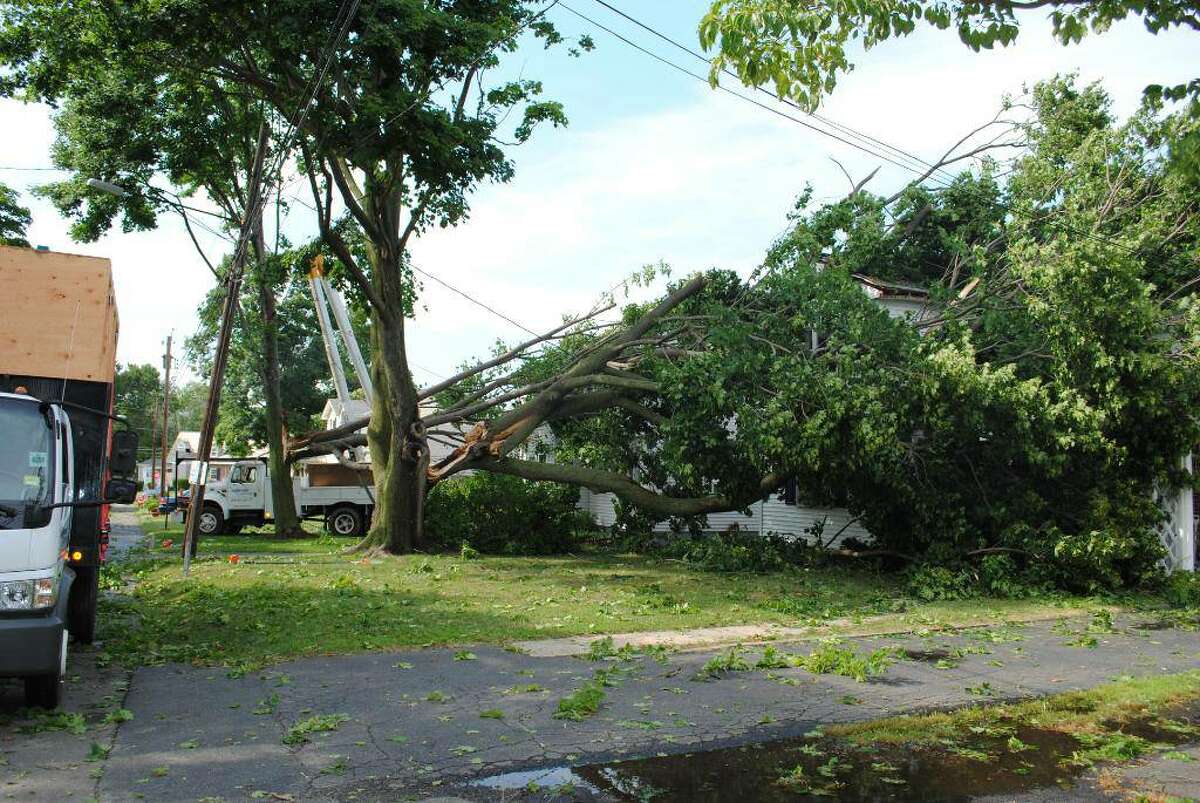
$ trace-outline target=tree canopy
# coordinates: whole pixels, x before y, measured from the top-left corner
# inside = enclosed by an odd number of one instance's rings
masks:
[[[115,378],[115,414],[127,419],[129,427],[139,434],[143,451],[148,452],[154,432],[159,431],[162,401],[162,384],[158,369],[150,364],[129,364],[119,366]]]
[[[30,210],[20,205],[18,193],[7,185],[0,183],[0,244],[23,247],[29,247],[29,243],[26,237],[26,231],[31,222]]]
[[[1149,3],[1126,0],[1005,0],[987,2],[954,0],[885,2],[878,0],[855,2],[800,2],[796,0],[715,0],[699,26],[702,46],[719,49],[711,72],[715,81],[722,69],[731,68],[750,86],[772,84],[780,96],[793,99],[812,109],[835,88],[838,76],[854,68],[847,52],[856,46],[868,50],[886,40],[910,35],[921,26],[956,31],[963,44],[976,51],[1014,42],[1021,31],[1021,11],[1048,9],[1054,38],[1064,45],[1077,42],[1090,33],[1102,34],[1116,22],[1132,17],[1139,18],[1151,34],[1179,26],[1200,32],[1200,20],[1195,3],[1183,0]],[[1200,91],[1200,83],[1189,90],[1193,95]]]
[[[1053,37],[1063,45],[1075,43],[1090,34],[1103,34],[1115,23],[1128,18],[1139,19],[1151,34],[1180,27],[1200,33],[1200,14],[1194,1],[1176,0],[1149,3],[1138,0],[932,0],[858,0],[850,2],[783,0],[714,0],[698,27],[702,47],[717,50],[709,75],[715,84],[727,69],[749,86],[771,85],[780,97],[793,100],[812,111],[834,89],[840,76],[855,68],[850,54],[859,48],[866,51],[888,40],[908,36],[921,27],[956,31],[963,44],[975,51],[1012,44],[1021,32],[1023,11],[1047,10]],[[1153,104],[1189,98],[1190,114],[1178,123],[1173,142],[1176,158],[1192,172],[1200,172],[1200,81],[1200,76],[1177,86],[1154,83],[1147,87],[1147,99]]]

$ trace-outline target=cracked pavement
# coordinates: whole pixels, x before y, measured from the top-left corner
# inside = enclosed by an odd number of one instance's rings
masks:
[[[173,665],[140,668],[131,673],[97,666],[95,649],[75,652],[65,709],[85,714],[88,729],[81,736],[64,731],[20,732],[18,685],[0,683],[0,734],[0,799],[29,800],[173,801],[275,799],[303,801],[419,800],[449,794],[480,800],[500,799],[500,792],[470,785],[471,780],[517,770],[695,751],[797,736],[823,723],[860,721],[894,714],[1090,688],[1119,676],[1173,673],[1200,667],[1200,632],[1144,629],[1138,617],[1116,616],[1116,633],[1098,633],[1095,648],[1069,645],[1089,622],[1076,619],[959,631],[846,639],[845,645],[865,652],[885,645],[918,652],[966,648],[959,666],[939,669],[933,660],[903,660],[866,682],[793,668],[731,672],[712,680],[694,680],[703,664],[723,649],[591,662],[577,657],[536,657],[485,645],[297,659],[240,677],[223,668]],[[578,722],[553,718],[559,700],[584,684],[601,667],[613,670],[600,711]],[[347,718],[335,727],[285,741],[294,726],[330,714]],[[118,725],[102,723],[106,712],[124,706],[134,718]],[[808,654],[817,643],[775,643],[780,651]],[[92,743],[111,748],[106,760],[87,762]],[[1052,789],[1039,799],[1092,799]],[[1149,788],[1162,779],[1151,766],[1138,781]],[[748,647],[744,654],[753,663],[763,647]]]

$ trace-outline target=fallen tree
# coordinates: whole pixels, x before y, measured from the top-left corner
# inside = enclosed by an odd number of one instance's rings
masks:
[[[698,275],[680,284],[657,303],[644,309],[630,309],[627,321],[597,324],[596,319],[612,306],[601,307],[421,391],[418,399],[441,401],[418,421],[420,437],[441,439],[455,447],[448,457],[425,467],[425,489],[466,470],[483,470],[539,481],[564,483],[613,494],[663,518],[695,516],[743,507],[782,485],[783,477],[768,471],[752,483],[721,493],[681,495],[637,481],[622,471],[576,463],[544,462],[519,455],[538,430],[617,409],[651,427],[666,424],[664,387],[655,376],[657,363],[702,355],[707,334],[703,317],[678,314],[680,307],[711,304],[711,276]],[[330,453],[349,463],[344,451],[367,444],[366,436],[356,433],[370,424],[369,415],[332,430],[306,435],[291,442],[292,460]],[[549,343],[553,348],[534,351]]]
[[[646,526],[668,518],[680,527],[701,525],[705,513],[744,509],[791,480],[802,502],[845,506],[877,537],[871,552],[948,565],[972,560],[988,565],[989,576],[1013,578],[1016,559],[1050,582],[1086,589],[1133,584],[1153,573],[1163,552],[1156,529],[1163,517],[1153,494],[1192,481],[1179,470],[1180,459],[1200,443],[1200,422],[1187,411],[1200,407],[1200,228],[1194,179],[1171,166],[1156,145],[1179,120],[1145,111],[1118,123],[1102,90],[1055,79],[1036,88],[1020,133],[1028,146],[1002,183],[995,167],[961,175],[944,188],[914,187],[887,197],[871,195],[859,181],[844,200],[809,210],[806,196],[756,276],[748,280],[717,270],[677,284],[656,304],[630,306],[613,322],[596,310],[421,391],[420,436],[454,444],[449,458],[424,467],[425,489],[469,469],[612,492]],[[856,282],[860,274],[929,286],[929,301],[913,320],[891,318]],[[292,443],[293,457],[341,450],[361,443],[362,419],[338,431],[314,434]]]

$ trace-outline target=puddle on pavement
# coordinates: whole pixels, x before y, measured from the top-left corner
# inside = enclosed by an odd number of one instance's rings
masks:
[[[1062,732],[1021,726],[998,726],[954,744],[927,747],[910,745],[860,747],[818,736],[718,750],[573,767],[566,766],[494,776],[476,781],[473,786],[518,792],[517,800],[596,800],[716,803],[769,803],[812,800],[869,801],[968,801],[983,795],[1008,795],[1054,786],[1071,786],[1086,768],[1063,762],[1084,746],[1076,738]],[[1148,719],[1124,725],[1120,730],[1155,743],[1179,744],[1195,740],[1195,730],[1166,728]],[[1163,713],[1173,721],[1195,726],[1200,720],[1200,704]]]
[[[1146,621],[1133,625],[1133,629],[1138,630],[1147,631],[1182,630],[1189,631],[1193,631],[1200,628],[1200,619],[1161,619]]]
[[[935,663],[941,660],[949,659],[951,652],[947,649],[927,649],[923,650],[907,649],[903,651],[904,657],[909,660],[928,663]]]

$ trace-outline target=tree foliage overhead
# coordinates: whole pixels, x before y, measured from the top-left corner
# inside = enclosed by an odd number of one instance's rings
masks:
[[[19,194],[7,185],[0,183],[0,245],[29,247],[29,243],[26,237],[26,231],[31,222],[30,210],[20,204]]]
[[[1137,0],[933,0],[854,0],[847,2],[784,0],[715,0],[700,24],[700,41],[705,48],[719,48],[711,70],[714,81],[723,69],[731,68],[750,86],[772,84],[780,96],[791,98],[812,109],[834,89],[838,76],[854,68],[847,52],[856,46],[868,50],[886,40],[910,35],[921,26],[956,31],[965,45],[976,51],[1014,43],[1021,30],[1020,12],[1041,9],[1048,11],[1054,38],[1064,45],[1078,42],[1090,32],[1102,33],[1126,17],[1139,18],[1151,34],[1180,26],[1200,33],[1200,15],[1194,2],[1176,0],[1148,3]]]
[[[1200,34],[1200,10],[1192,0],[1164,0],[1155,3],[1138,0],[894,0],[816,0],[714,0],[699,26],[699,37],[703,48],[717,50],[709,76],[714,83],[728,70],[749,86],[771,85],[779,95],[812,110],[835,88],[839,76],[853,69],[850,53],[860,47],[866,51],[888,40],[908,36],[921,27],[956,31],[961,41],[974,51],[1012,44],[1020,34],[1023,13],[1042,11],[1049,15],[1053,37],[1063,45],[1076,43],[1089,33],[1103,34],[1115,23],[1128,18],[1139,19],[1151,34],[1180,27]],[[1155,106],[1170,100],[1188,99],[1190,113],[1178,122],[1172,142],[1175,158],[1192,173],[1200,173],[1200,80],[1199,76],[1186,83],[1174,85],[1151,84],[1146,90],[1147,100]]]
[[[130,429],[137,431],[140,437],[139,458],[149,458],[152,451],[159,451],[162,438],[162,382],[159,369],[147,363],[119,365],[115,378],[115,414],[126,419]],[[199,429],[208,388],[200,383],[190,383],[178,386],[172,381],[169,415],[166,442],[173,443],[179,431],[193,431]]]
[[[158,369],[150,364],[129,364],[119,366],[115,378],[115,414],[127,419],[129,428],[137,432],[141,440],[142,450],[147,452],[153,435],[158,429],[162,403],[162,383]]]

